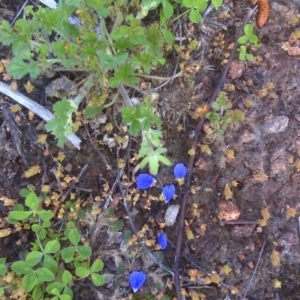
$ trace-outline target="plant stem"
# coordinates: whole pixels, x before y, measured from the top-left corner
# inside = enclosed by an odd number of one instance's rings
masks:
[[[119,91],[123,99],[128,106],[134,106],[133,102],[132,102],[127,93],[125,89],[123,84],[121,83],[118,87],[118,91]]]

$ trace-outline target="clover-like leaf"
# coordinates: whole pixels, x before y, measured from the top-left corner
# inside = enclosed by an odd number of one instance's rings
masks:
[[[172,184],[165,186],[162,191],[163,197],[164,195],[165,203],[168,203],[173,197],[175,193],[175,186]]]
[[[131,288],[133,289],[134,293],[140,289],[142,287],[146,280],[146,276],[145,273],[136,271],[135,271],[131,273],[129,281],[130,283]]]
[[[138,188],[142,189],[146,189],[150,187],[154,184],[155,184],[156,180],[151,176],[147,174],[140,174],[136,179],[136,183]]]
[[[157,241],[158,243],[161,247],[161,249],[166,249],[168,244],[167,237],[165,233],[160,233],[158,236]]]
[[[176,179],[181,179],[185,177],[187,173],[187,168],[183,165],[185,164],[179,163],[175,166],[174,171],[174,175]]]

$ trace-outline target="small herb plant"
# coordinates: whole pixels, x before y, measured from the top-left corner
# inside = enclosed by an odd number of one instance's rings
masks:
[[[90,246],[81,244],[81,237],[74,222],[69,221],[62,232],[55,232],[51,227],[52,223],[51,220],[54,216],[53,212],[42,209],[42,203],[34,192],[23,188],[20,193],[25,197],[25,207],[20,204],[16,205],[13,210],[8,214],[8,222],[17,226],[23,226],[20,224],[31,224],[30,228],[35,235],[35,242],[32,243],[32,249],[25,256],[24,260],[13,262],[10,267],[12,273],[8,271],[5,258],[0,258],[0,275],[1,285],[0,292],[3,296],[6,291],[9,292],[20,290],[24,293],[26,293],[34,300],[44,299],[63,300],[69,300],[73,299],[73,295],[72,286],[75,280],[83,279],[89,277],[96,286],[104,285],[105,281],[105,277],[100,274],[104,266],[102,260],[97,260],[91,263],[91,250]],[[60,268],[63,264],[66,268]],[[8,278],[14,278],[9,281]]]
[[[168,166],[172,164],[170,160],[162,154],[167,153],[167,149],[162,147],[161,144],[162,133],[160,129],[161,127],[161,120],[152,111],[151,105],[150,101],[146,101],[136,106],[131,106],[123,107],[122,112],[123,121],[129,125],[129,133],[135,137],[141,130],[142,134],[142,138],[141,147],[138,156],[139,158],[143,158],[140,164],[140,168],[144,168],[148,163],[150,172],[154,175],[158,174],[159,162],[160,162]],[[156,129],[151,128],[155,124]]]
[[[237,109],[233,110],[231,109],[232,105],[230,101],[225,93],[221,92],[218,96],[215,102],[213,102],[212,107],[213,111],[211,111],[206,114],[206,118],[210,121],[210,126],[207,132],[208,136],[212,137],[212,139],[219,138],[223,136],[226,130],[230,125],[233,126],[235,122],[244,121],[244,113]]]
[[[238,41],[240,45],[240,46],[238,49],[239,54],[239,58],[242,60],[246,60],[253,61],[254,59],[253,55],[249,53],[247,53],[247,45],[249,45],[254,47],[258,47],[262,46],[257,42],[259,41],[257,35],[256,36],[253,32],[253,25],[249,24],[246,24],[244,28],[244,35],[239,38]]]
[[[119,0],[115,1],[109,0],[102,1],[94,0],[60,0],[54,10],[40,5],[27,5],[24,10],[24,18],[18,19],[13,27],[5,20],[0,24],[1,43],[12,46],[13,57],[7,70],[16,80],[28,75],[33,79],[42,74],[53,76],[57,72],[74,72],[83,78],[80,89],[84,95],[89,95],[84,115],[85,118],[91,118],[103,110],[110,95],[115,88],[125,91],[124,86],[136,86],[139,82],[140,75],[150,73],[152,69],[165,64],[164,52],[174,46],[175,37],[171,30],[173,22],[182,15],[189,14],[190,21],[197,23],[201,20],[203,11],[207,8],[207,0],[147,0],[135,1]],[[126,103],[126,108],[122,113],[124,122],[130,125],[130,133],[136,136],[141,133],[142,137],[141,148],[138,155],[142,158],[141,167],[149,165],[151,173],[156,174],[158,170],[159,162],[170,166],[170,161],[163,155],[167,150],[161,147],[162,133],[160,127],[161,121],[154,117],[151,105],[133,108],[129,98],[122,95]],[[73,102],[65,98],[53,104],[55,118],[46,124],[46,129],[56,136],[59,147],[66,142],[66,136],[78,129],[78,124],[73,122],[74,115],[85,97],[81,97],[79,101]],[[142,18],[146,17],[150,10],[159,9],[159,22],[142,22]],[[223,0],[213,0],[212,4],[215,8],[222,6]],[[174,14],[178,11],[183,12],[178,17]],[[148,115],[152,118],[147,122]],[[156,125],[155,129],[150,127]]]

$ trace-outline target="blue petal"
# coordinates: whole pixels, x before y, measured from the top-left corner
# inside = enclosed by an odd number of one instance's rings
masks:
[[[172,183],[171,185],[168,185],[163,188],[162,193],[165,198],[165,203],[168,203],[173,197],[175,193],[175,187]]]
[[[185,177],[187,173],[187,168],[183,165],[185,164],[179,163],[175,166],[174,170],[174,174],[175,178],[176,178],[180,179]]]
[[[130,274],[130,280],[129,280],[131,288],[133,289],[134,293],[142,287],[146,280],[146,276],[145,273],[136,271],[135,271]]]
[[[167,238],[165,233],[160,233],[158,236],[157,240],[159,245],[160,245],[162,249],[166,249],[167,248],[167,244],[168,244]]]
[[[140,174],[136,179],[136,183],[138,187],[138,188],[142,189],[146,189],[152,186],[156,181],[153,177],[147,174]]]

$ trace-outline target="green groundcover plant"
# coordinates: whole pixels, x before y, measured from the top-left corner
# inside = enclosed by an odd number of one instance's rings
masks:
[[[56,8],[52,9],[39,5],[27,5],[24,10],[24,18],[18,19],[13,27],[5,19],[0,25],[1,42],[12,47],[13,57],[7,70],[16,80],[28,76],[35,78],[40,75],[52,76],[57,72],[72,72],[83,78],[80,90],[81,97],[77,97],[76,102],[66,98],[55,103],[53,108],[55,119],[48,122],[46,130],[53,133],[58,140],[58,146],[62,145],[67,141],[66,135],[77,130],[79,126],[73,122],[74,116],[84,99],[88,100],[84,110],[84,118],[91,118],[104,109],[113,90],[118,88],[125,92],[124,86],[132,87],[138,85],[141,74],[149,74],[151,70],[165,63],[166,48],[171,49],[174,42],[175,37],[171,30],[173,22],[178,18],[187,15],[191,22],[198,23],[202,17],[202,13],[208,6],[208,0],[147,0],[137,1],[119,0],[115,1],[109,0],[100,1],[96,0],[60,0]],[[123,119],[131,127],[130,131],[142,135],[142,145],[139,154],[143,166],[149,164],[151,172],[157,173],[159,162],[169,166],[170,162],[164,155],[166,149],[160,148],[161,130],[156,118],[151,124],[144,120],[153,114],[151,105],[142,105],[143,109],[137,108],[132,108],[122,111]],[[222,6],[223,0],[213,0],[212,3],[216,8]],[[156,16],[156,21],[149,22],[146,17],[151,14]],[[125,97],[126,106],[132,106],[130,99]],[[177,11],[182,14],[176,15]],[[139,120],[135,119],[138,114]]]
[[[93,283],[97,286],[101,286],[105,283],[105,279],[104,275],[98,273],[103,270],[104,265],[101,260],[96,260],[91,263],[91,257],[92,251],[90,246],[82,244],[80,235],[74,222],[70,221],[66,223],[64,230],[56,232],[52,227],[54,215],[52,211],[42,209],[42,203],[35,193],[36,192],[26,189],[22,189],[20,194],[25,196],[25,205],[17,204],[8,216],[8,222],[15,225],[19,222],[23,223],[30,224],[30,230],[35,234],[35,240],[32,244],[31,250],[25,254],[24,259],[14,262],[10,265],[10,269],[14,274],[15,279],[11,282],[7,282],[6,276],[9,271],[5,258],[0,258],[0,294],[4,295],[6,293],[12,294],[17,293],[20,289],[27,293],[34,300],[46,299],[59,300],[69,300],[73,299],[73,294],[72,287],[75,281],[90,278]],[[21,286],[18,284],[21,279]]]

